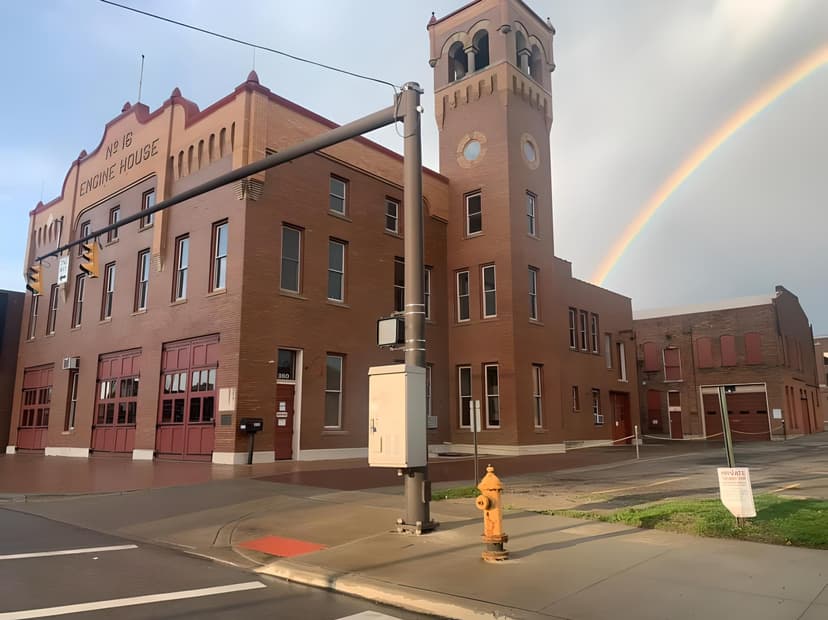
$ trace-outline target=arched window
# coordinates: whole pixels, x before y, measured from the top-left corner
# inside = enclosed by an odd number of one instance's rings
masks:
[[[524,35],[521,31],[517,31],[515,37],[516,48],[516,52],[515,63],[522,71],[524,66],[521,57],[521,52],[527,49],[527,44],[526,39]]]
[[[222,128],[220,131],[219,146],[219,157],[222,159],[227,151],[226,132],[226,128]]]
[[[531,78],[538,82],[541,82],[542,59],[541,51],[537,45],[532,45],[531,54],[529,60],[529,74]]]
[[[464,77],[468,71],[467,61],[467,57],[461,42],[457,41],[449,48],[448,63],[449,73],[448,77],[450,83]]]
[[[480,30],[473,36],[473,45],[476,50],[474,71],[487,67],[490,63],[489,42],[488,31],[484,30]]]

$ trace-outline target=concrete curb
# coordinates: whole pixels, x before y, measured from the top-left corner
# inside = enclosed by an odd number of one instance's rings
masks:
[[[355,573],[342,573],[316,566],[307,565],[288,560],[277,560],[254,570],[258,573],[301,584],[333,591],[369,600],[414,612],[459,620],[550,620],[557,617],[524,610],[504,607],[482,601],[470,599],[439,592],[390,583]]]

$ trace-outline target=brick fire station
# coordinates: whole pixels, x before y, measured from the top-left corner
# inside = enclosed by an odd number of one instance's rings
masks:
[[[117,228],[98,238],[97,278],[83,271],[82,249],[42,263],[40,294],[25,296],[8,452],[43,451],[48,455],[116,454],[136,459],[171,458],[243,463],[248,439],[238,428],[241,417],[264,418],[253,460],[342,458],[367,456],[368,367],[397,361],[402,354],[376,348],[376,319],[403,310],[402,157],[362,137],[345,142]],[[533,454],[562,451],[567,441],[589,442],[629,436],[639,408],[630,299],[572,278],[570,264],[554,255],[549,136],[552,120],[553,28],[519,0],[478,0],[428,24],[436,119],[440,134],[440,172],[423,169],[428,369],[426,423],[430,450],[464,452],[472,446],[469,403],[481,402],[481,451],[491,454]],[[334,127],[333,123],[266,89],[253,71],[232,93],[202,110],[176,90],[157,110],[129,102],[105,127],[99,145],[70,164],[60,196],[31,210],[26,262],[215,177]]]

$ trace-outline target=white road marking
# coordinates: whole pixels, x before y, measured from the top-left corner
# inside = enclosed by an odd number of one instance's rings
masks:
[[[400,620],[399,618],[374,611],[366,611],[355,614],[339,618],[336,620]]]
[[[252,581],[235,584],[181,591],[122,598],[36,609],[15,611],[0,613],[0,620],[18,620],[62,615],[161,602],[201,597],[231,593],[254,589],[267,588],[265,584],[259,581]]]
[[[129,545],[123,545],[99,547],[71,549],[58,550],[54,551],[35,552],[5,555],[0,555],[0,560],[12,560],[56,556],[96,553],[110,551],[116,551],[134,549],[138,546],[130,543]]]

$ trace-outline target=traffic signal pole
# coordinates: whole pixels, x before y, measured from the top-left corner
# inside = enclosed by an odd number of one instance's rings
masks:
[[[421,115],[420,96],[423,92],[418,83],[410,82],[405,84],[399,98],[399,108],[403,116],[404,154],[404,309],[405,337],[404,356],[406,365],[426,368],[425,314],[424,293],[424,247],[422,186]],[[398,529],[419,534],[432,530],[437,526],[430,518],[431,490],[427,464],[421,467],[404,469],[406,508],[405,518],[398,520]],[[415,426],[425,434],[427,425],[426,411],[415,411],[407,410],[405,415],[421,417]]]

